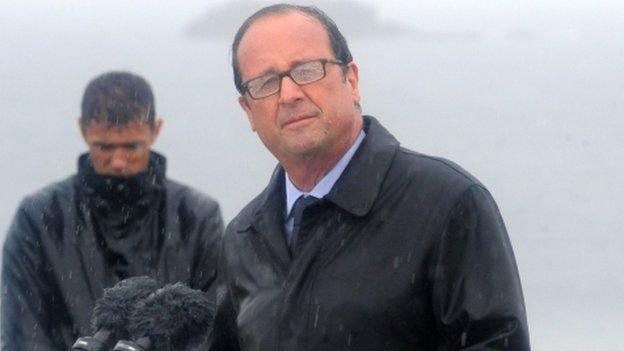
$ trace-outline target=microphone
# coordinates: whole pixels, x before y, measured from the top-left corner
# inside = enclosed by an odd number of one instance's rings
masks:
[[[103,295],[96,303],[93,311],[92,322],[92,329],[96,331],[94,336],[79,337],[72,347],[72,351],[105,351],[110,350],[116,340],[127,337],[129,335],[126,327],[131,310],[136,303],[158,289],[159,285],[154,279],[145,276],[129,278],[121,281],[111,288],[104,289]]]
[[[129,318],[128,330],[134,341],[119,340],[113,351],[129,351],[184,350],[190,347],[195,347],[203,341],[214,321],[215,308],[214,303],[205,292],[192,289],[182,283],[168,284],[137,303]]]

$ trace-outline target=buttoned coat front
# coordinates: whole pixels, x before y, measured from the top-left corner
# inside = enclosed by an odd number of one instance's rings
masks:
[[[219,266],[220,289],[212,350],[489,350],[497,349],[528,350],[529,345],[524,303],[512,248],[497,206],[487,190],[477,180],[453,163],[406,150],[373,117],[364,117],[366,137],[342,175],[327,196],[318,204],[306,209],[296,247],[290,251],[284,238],[284,170],[278,167],[266,189],[239,213],[227,228],[222,247]]]

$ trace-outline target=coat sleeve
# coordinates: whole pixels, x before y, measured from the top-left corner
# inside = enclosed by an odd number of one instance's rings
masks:
[[[433,276],[433,311],[441,337],[437,350],[530,350],[525,308],[518,271],[509,238],[497,206],[489,193],[481,185],[472,185],[459,199],[446,222],[446,227],[438,246],[435,260]]]
[[[199,227],[197,251],[193,266],[194,275],[191,278],[191,287],[205,291],[212,291],[215,289],[210,289],[216,279],[217,261],[219,246],[222,238],[224,227],[221,212],[218,203],[210,200],[210,204],[205,212],[201,214],[201,218],[199,218]]]
[[[24,203],[18,211],[10,227],[3,249],[1,319],[1,340],[2,350],[59,350],[64,348],[60,332],[62,325],[51,325],[51,320],[53,316],[58,320],[62,314],[56,307],[60,305],[61,301],[55,301],[56,294],[47,279],[46,266],[39,239],[42,234],[42,229],[25,208]]]

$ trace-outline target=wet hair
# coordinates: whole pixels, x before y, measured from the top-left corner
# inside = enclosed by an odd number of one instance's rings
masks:
[[[93,120],[111,125],[122,126],[134,121],[143,121],[153,126],[155,122],[155,109],[153,93],[150,86],[144,78],[129,72],[114,71],[104,73],[90,81],[86,88],[82,99],[80,120],[83,127],[88,127]]]
[[[293,12],[298,12],[312,17],[319,21],[326,31],[329,38],[331,48],[335,58],[346,64],[351,62],[353,59],[345,38],[342,34],[333,20],[321,10],[313,6],[304,6],[289,4],[276,4],[261,9],[256,12],[245,20],[236,33],[232,46],[232,66],[234,77],[234,81],[236,88],[240,94],[244,93],[237,54],[240,43],[244,35],[251,25],[258,20],[272,15]],[[344,67],[342,72],[346,72],[346,67]]]

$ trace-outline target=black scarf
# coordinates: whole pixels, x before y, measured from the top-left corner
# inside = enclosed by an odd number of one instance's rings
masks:
[[[95,172],[88,154],[81,155],[78,163],[78,190],[82,195],[81,200],[88,209],[89,222],[93,224],[94,234],[98,243],[103,251],[109,266],[113,268],[120,279],[136,274],[138,267],[144,267],[150,264],[154,251],[154,246],[160,241],[155,237],[158,233],[140,226],[146,226],[146,218],[152,219],[158,217],[148,216],[152,212],[159,212],[159,204],[164,192],[166,161],[164,156],[151,151],[148,168],[144,171],[133,176],[125,177],[102,175]]]
[[[125,177],[97,174],[92,166],[89,154],[84,154],[79,157],[78,172],[79,179],[83,188],[81,189],[88,200],[89,204],[94,208],[111,214],[131,211],[136,212],[137,209],[147,207],[152,199],[154,195],[162,191],[165,177],[166,159],[161,155],[151,151],[148,168],[144,171],[133,176]]]

